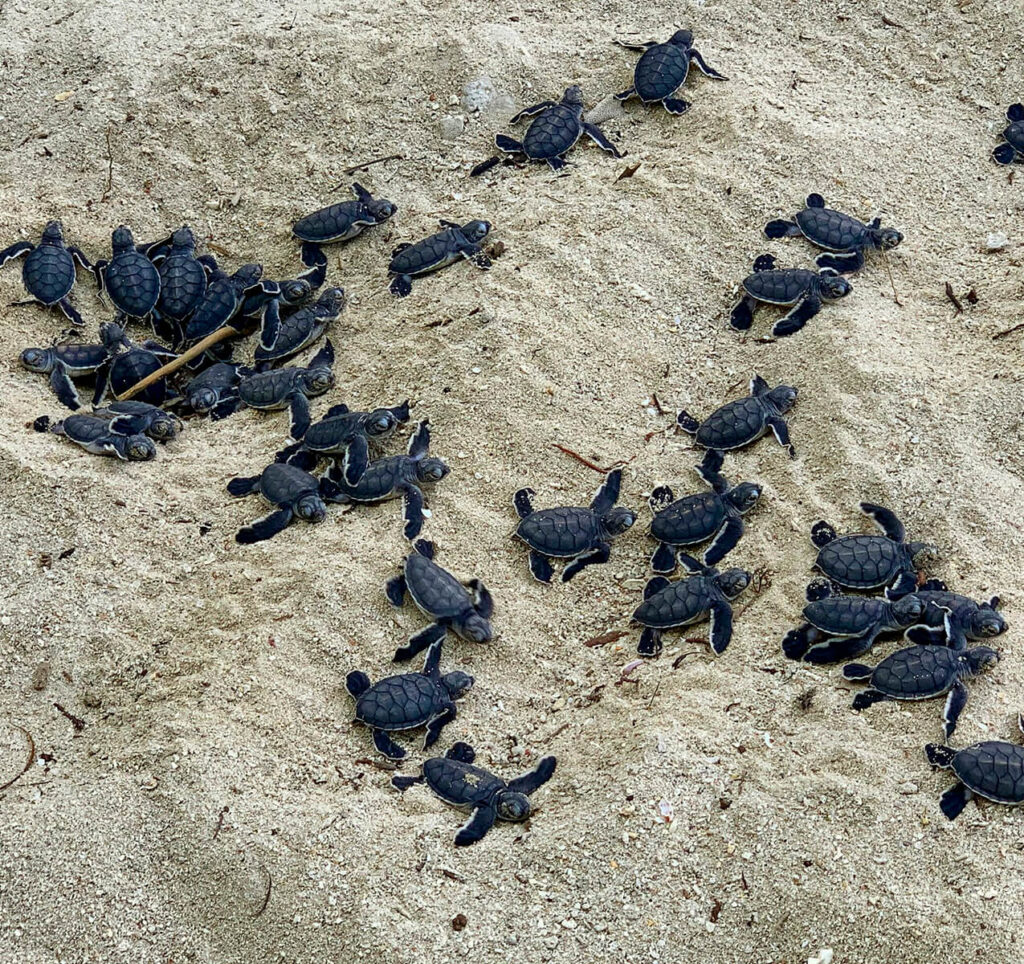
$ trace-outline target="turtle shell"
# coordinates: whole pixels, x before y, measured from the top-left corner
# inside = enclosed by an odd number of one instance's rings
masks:
[[[435,619],[454,618],[472,608],[472,603],[466,589],[454,576],[419,553],[414,551],[405,561],[405,572],[407,588],[414,601],[421,611]]]
[[[423,765],[423,775],[427,784],[435,794],[447,802],[458,807],[475,807],[489,802],[495,794],[506,788],[506,782],[485,770],[460,761],[442,757],[427,759]]]
[[[57,345],[51,350],[57,360],[64,364],[70,374],[88,374],[96,371],[106,360],[109,354],[108,349],[103,345],[77,344]]]
[[[700,619],[710,608],[716,597],[708,576],[696,575],[670,584],[644,601],[634,612],[633,619],[642,625],[657,629],[666,629],[688,625]]]
[[[207,285],[207,276],[203,266],[191,253],[171,254],[160,264],[159,271],[161,288],[158,306],[161,313],[177,320],[183,320],[198,306],[206,291]]]
[[[317,304],[307,306],[280,320],[277,338],[272,348],[266,349],[260,345],[255,348],[254,358],[257,362],[282,360],[295,355],[314,342],[323,334],[327,327],[327,319],[322,312],[317,312]]]
[[[690,57],[685,47],[678,44],[658,44],[647,49],[637,62],[634,74],[634,88],[644,102],[659,102],[669,97],[685,82],[690,66]]]
[[[293,368],[286,368],[257,373],[244,379],[238,385],[239,398],[251,408],[270,410],[287,407],[286,397],[299,386],[297,376],[302,370]]]
[[[767,430],[766,413],[762,402],[755,396],[747,396],[728,403],[711,414],[700,426],[695,437],[696,442],[703,447],[724,450],[739,448],[756,440]]]
[[[853,596],[833,596],[809,603],[803,610],[804,619],[825,633],[837,636],[857,636],[867,632],[887,615],[888,603],[882,599]]]
[[[721,527],[726,517],[725,507],[720,496],[710,491],[681,498],[655,514],[650,529],[653,537],[669,545],[684,546],[702,542],[714,535]]]
[[[1003,135],[1006,141],[1018,152],[1024,153],[1024,120],[1011,123],[1004,131]]]
[[[833,251],[850,251],[864,247],[866,227],[862,222],[851,216],[828,208],[808,207],[796,214],[795,220],[803,235],[819,247]]]
[[[957,680],[961,657],[956,651],[944,646],[922,645],[905,648],[893,653],[875,667],[870,682],[873,687],[888,696],[902,700],[918,700],[932,698],[946,693]]]
[[[345,483],[340,473],[332,473],[331,479],[350,500],[357,502],[375,502],[387,500],[395,496],[397,487],[408,479],[411,462],[408,456],[398,455],[383,458],[370,463],[357,484],[351,485]]]
[[[166,363],[153,353],[143,348],[135,347],[124,353],[114,357],[109,371],[109,387],[116,395],[120,395],[149,375],[161,368]],[[161,379],[139,392],[135,397],[136,400],[158,406],[163,404],[167,396],[166,379]]]
[[[583,131],[582,123],[577,111],[570,107],[560,104],[546,110],[533,120],[529,126],[522,141],[524,153],[531,159],[542,160],[561,156],[570,150],[579,139]]]
[[[307,495],[319,493],[319,484],[317,479],[307,472],[287,463],[272,463],[262,471],[260,479],[260,494],[273,505],[290,505]]]
[[[311,425],[301,441],[308,450],[324,454],[341,455],[355,435],[362,434],[363,413],[351,413],[325,418]]]
[[[242,302],[236,283],[228,275],[215,280],[207,286],[186,328],[186,337],[190,340],[201,339],[229,322],[240,309]]]
[[[301,240],[316,243],[325,243],[348,240],[361,233],[364,227],[377,224],[376,220],[369,212],[361,201],[350,200],[325,207],[304,217],[295,223],[292,229],[293,235]]]
[[[160,297],[161,280],[159,271],[149,259],[134,249],[129,249],[114,256],[104,270],[104,287],[113,304],[125,314],[134,318],[143,318],[155,308]]]
[[[451,229],[446,229],[397,252],[393,257],[389,265],[389,272],[393,274],[413,276],[430,272],[446,266],[462,256],[455,250],[455,240]]]
[[[547,556],[558,558],[574,557],[591,548],[601,539],[600,521],[592,509],[580,507],[558,507],[535,512],[520,520],[515,535],[533,549]]]
[[[89,414],[77,414],[66,417],[61,423],[64,434],[69,438],[79,444],[86,445],[110,434],[109,419],[100,418]]]
[[[752,273],[744,279],[743,286],[749,295],[762,302],[781,305],[791,305],[803,297],[811,285],[818,277],[817,273],[806,269],[774,269]]]
[[[37,245],[25,258],[22,271],[23,283],[29,294],[44,305],[54,305],[69,294],[75,284],[75,267],[73,257],[65,247],[47,243]]]
[[[1017,805],[1024,803],[1024,746],[1003,741],[984,741],[965,748],[956,753],[952,762],[952,770],[969,789],[981,796],[998,803]]]
[[[873,589],[887,584],[901,569],[905,562],[905,553],[901,545],[881,535],[858,534],[839,537],[821,548],[814,566],[841,585],[855,589]]]
[[[424,725],[441,710],[447,702],[447,698],[438,683],[420,673],[410,673],[384,678],[357,698],[355,711],[357,720],[376,729],[391,731],[411,729]]]

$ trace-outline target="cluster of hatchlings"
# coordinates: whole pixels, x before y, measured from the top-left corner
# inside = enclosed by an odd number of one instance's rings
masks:
[[[346,677],[358,720],[371,730],[376,748],[393,762],[407,755],[389,734],[425,727],[424,749],[432,747],[474,679],[463,672],[440,673],[441,646],[449,632],[478,644],[491,640],[492,597],[479,579],[463,584],[434,561],[434,544],[419,537],[427,513],[423,486],[444,479],[449,467],[429,455],[430,429],[425,418],[412,430],[405,454],[382,455],[380,446],[410,420],[409,402],[359,412],[337,403],[314,423],[309,401],[333,388],[334,349],[328,338],[304,365],[282,365],[320,341],[345,308],[345,292],[326,287],[327,259],[320,245],[349,240],[392,217],[398,208],[355,183],[353,199],[321,209],[293,224],[303,266],[293,277],[271,281],[255,263],[227,274],[211,254],[199,254],[188,226],[158,241],[139,244],[125,225],[112,232],[111,256],[94,264],[75,246],[66,245],[59,221],[48,223],[38,244],[21,241],[0,252],[0,264],[24,256],[23,279],[30,301],[57,308],[78,328],[85,324],[70,299],[78,264],[91,272],[116,314],[93,343],[60,341],[21,353],[24,367],[47,376],[57,400],[76,413],[59,420],[37,418],[35,429],[65,436],[92,453],[145,462],[182,430],[184,415],[224,418],[242,408],[289,412],[291,441],[260,474],[231,480],[231,495],[260,494],[272,512],[236,533],[240,544],[269,539],[296,519],[319,523],[329,502],[370,503],[402,498],[405,536],[414,544],[400,574],[387,582],[386,597],[399,607],[408,595],[432,622],[394,653],[398,662],[426,652],[422,671],[371,681],[360,671]],[[853,659],[868,651],[880,633],[903,632],[912,644],[872,667],[848,662],[843,676],[870,684],[853,702],[858,710],[884,699],[915,700],[946,695],[944,736],[951,737],[968,696],[965,681],[999,659],[993,648],[970,644],[1005,632],[997,598],[982,603],[952,592],[938,580],[918,581],[917,569],[930,547],[906,541],[903,525],[890,510],[862,503],[883,534],[840,536],[824,522],[811,531],[823,578],[809,585],[803,623],[782,640],[787,657],[817,664]],[[677,498],[667,485],[650,494],[653,576],[632,619],[641,626],[638,654],[656,658],[665,632],[708,619],[710,648],[721,655],[732,639],[733,601],[752,581],[748,570],[717,568],[743,535],[743,517],[761,498],[760,485],[726,481],[723,453],[754,442],[768,431],[793,455],[785,416],[796,400],[797,389],[753,378],[748,396],[726,403],[701,424],[684,410],[676,421],[706,452],[696,471],[709,490]],[[814,269],[778,268],[771,254],[758,257],[729,319],[734,330],[748,331],[760,303],[790,308],[771,330],[775,338],[790,335],[852,287],[843,276],[862,268],[867,250],[889,251],[903,240],[899,232],[831,209],[814,193],[792,220],[772,220],[764,230],[769,239],[801,236],[823,250]],[[543,583],[553,579],[552,559],[564,562],[562,582],[609,558],[612,540],[634,526],[637,515],[618,504],[622,472],[611,471],[589,505],[535,510],[531,488],[515,492],[516,537],[529,548],[529,571]],[[556,760],[545,756],[532,771],[508,782],[474,765],[473,748],[460,741],[443,756],[426,760],[417,777],[394,776],[396,789],[425,782],[442,800],[471,811],[455,842],[462,846],[479,840],[497,820],[524,821],[531,813],[530,795],[553,775]],[[1024,802],[1024,746],[988,740],[957,752],[942,744],[925,748],[931,764],[953,769],[960,781],[942,796],[941,808],[953,820],[973,795],[1011,804]],[[596,125],[585,120],[582,90],[571,85],[559,102],[544,101],[518,113],[511,122],[533,118],[521,141],[499,133],[494,143],[510,162],[537,161],[561,172],[566,155],[584,135],[615,156],[623,156]],[[442,219],[439,232],[395,249],[388,267],[394,295],[409,295],[413,278],[465,259],[487,270],[489,222],[475,219],[461,224]],[[691,31],[680,30],[665,43],[621,44],[642,51],[632,85],[616,99],[639,98],[681,116],[691,105],[675,96],[694,64],[708,77],[725,80],[694,48]],[[1015,104],[994,158],[1000,165],[1024,161],[1024,106]],[[232,361],[232,340],[258,334],[252,365]],[[129,339],[128,324],[148,321],[159,341]],[[94,378],[91,411],[84,414],[77,382]],[[884,590],[884,596],[842,595],[842,590]],[[472,169],[476,177],[498,164],[497,156]],[[701,560],[685,551],[707,542]],[[331,464],[319,477],[312,473],[324,459]],[[688,576],[669,581],[679,564]]]

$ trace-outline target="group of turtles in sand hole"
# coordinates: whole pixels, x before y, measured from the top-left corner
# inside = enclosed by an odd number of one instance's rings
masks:
[[[346,681],[358,722],[370,729],[376,749],[393,762],[407,755],[392,735],[423,727],[425,750],[433,746],[474,680],[461,670],[441,674],[442,645],[449,634],[480,644],[492,640],[493,597],[479,579],[463,583],[436,562],[434,544],[419,537],[428,513],[423,488],[447,477],[447,463],[430,455],[431,428],[425,417],[411,430],[405,452],[385,454],[384,445],[411,420],[408,402],[355,411],[338,402],[313,422],[310,401],[334,387],[335,348],[325,336],[347,304],[344,289],[326,286],[327,258],[321,246],[350,240],[394,217],[398,206],[355,183],[352,198],[314,212],[293,224],[302,266],[290,277],[272,281],[255,262],[227,273],[210,253],[198,254],[195,236],[186,225],[157,241],[138,243],[126,225],[112,232],[110,256],[93,264],[79,247],[65,243],[61,222],[50,221],[37,244],[23,240],[0,252],[0,265],[23,256],[23,282],[31,301],[57,309],[77,328],[85,323],[70,299],[78,265],[89,271],[116,313],[92,343],[61,341],[21,353],[25,368],[46,375],[57,399],[75,413],[58,420],[37,418],[35,428],[65,436],[92,453],[145,462],[177,435],[190,415],[220,420],[243,408],[290,412],[290,441],[259,474],[232,479],[227,491],[239,497],[258,493],[271,507],[269,514],[238,531],[240,544],[270,539],[295,520],[322,522],[329,503],[364,504],[400,498],[410,552],[384,592],[395,607],[410,598],[431,622],[394,653],[398,663],[425,653],[422,670],[371,681],[364,672],[350,672]],[[882,533],[841,535],[823,521],[811,530],[821,578],[810,584],[802,624],[785,635],[782,646],[789,659],[825,663],[857,659],[883,634],[903,632],[910,643],[873,667],[848,661],[843,676],[869,684],[853,701],[858,710],[881,700],[916,700],[946,695],[944,735],[951,738],[967,699],[966,681],[998,660],[997,652],[982,643],[1006,631],[996,598],[979,602],[917,575],[931,548],[908,540],[901,521],[882,505],[861,504]],[[723,473],[725,454],[770,433],[794,456],[786,418],[798,389],[753,378],[748,395],[726,403],[701,422],[683,410],[675,421],[705,452],[695,471],[707,489],[679,497],[665,484],[650,493],[653,573],[632,618],[641,627],[638,654],[656,658],[666,632],[708,619],[711,650],[721,655],[732,640],[733,602],[752,582],[745,568],[718,568],[744,533],[744,516],[759,503],[763,487],[753,482],[730,483]],[[790,308],[772,329],[776,337],[795,333],[827,303],[846,296],[869,250],[889,251],[902,241],[900,232],[829,209],[818,193],[790,220],[772,220],[764,230],[769,240],[801,236],[822,250],[814,269],[777,267],[770,254],[758,258],[730,318],[734,329],[747,331],[761,303]],[[553,560],[563,563],[562,582],[610,558],[612,541],[634,527],[638,513],[619,504],[622,470],[613,470],[587,506],[534,507],[534,490],[523,487],[512,498],[519,521],[514,537],[527,548],[529,572],[546,584],[554,578]],[[418,777],[394,776],[399,791],[423,782],[445,801],[472,813],[455,838],[460,846],[478,841],[497,820],[524,821],[531,813],[530,795],[555,772],[555,757],[542,758],[531,772],[508,781],[475,766],[473,748],[459,741],[443,756],[426,760]],[[973,794],[1004,803],[1024,803],[1024,746],[988,740],[957,752],[945,745],[928,745],[929,762],[953,770],[959,782],[942,796],[941,809],[953,820]],[[499,133],[494,143],[510,161],[538,161],[562,171],[567,153],[584,134],[616,157],[622,155],[597,126],[585,120],[582,91],[571,85],[560,102],[544,101],[518,113],[512,122],[534,118],[520,141]],[[387,267],[394,295],[409,295],[413,279],[464,259],[488,269],[489,221],[473,219],[463,223],[442,220],[438,232],[396,248]],[[725,79],[694,49],[692,33],[681,29],[666,42],[627,46],[642,50],[631,86],[615,97],[661,104],[670,114],[682,115],[690,105],[676,96],[693,64],[710,78]],[[1024,108],[1014,104],[995,161],[1024,161]],[[257,334],[252,363],[233,361],[233,343]],[[148,321],[157,339],[130,339],[129,325]],[[91,411],[83,412],[78,382],[94,379]],[[499,162],[493,158],[471,171],[478,176]],[[283,364],[312,349],[306,364]],[[682,565],[685,578],[668,579]]]

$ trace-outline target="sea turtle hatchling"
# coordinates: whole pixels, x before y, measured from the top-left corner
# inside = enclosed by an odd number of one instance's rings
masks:
[[[680,552],[679,561],[690,574],[687,578],[672,582],[663,576],[654,576],[644,588],[644,600],[633,614],[633,620],[644,627],[638,646],[638,656],[657,657],[662,649],[662,635],[664,631],[690,625],[707,617],[710,621],[710,645],[715,654],[722,654],[730,643],[733,629],[733,613],[731,602],[750,584],[751,576],[745,569],[733,568],[720,572],[716,569],[705,566],[686,554]]]
[[[177,356],[172,350],[157,342],[149,340],[138,343],[133,342],[118,324],[111,322],[100,326],[101,339],[109,350],[108,359],[97,372],[93,405],[100,406],[109,393],[119,396]],[[159,406],[172,396],[164,377],[141,391],[135,396],[136,400]]]
[[[437,641],[427,650],[422,672],[401,674],[385,678],[372,685],[366,673],[359,671],[350,672],[346,679],[346,688],[355,701],[355,721],[370,728],[376,749],[389,760],[402,760],[407,752],[390,737],[390,733],[426,728],[423,749],[428,749],[437,741],[444,726],[453,721],[457,714],[456,702],[473,686],[474,678],[460,670],[441,675],[439,667],[441,656],[441,642]]]
[[[941,794],[939,804],[942,812],[951,822],[960,815],[970,800],[976,796],[1004,805],[1017,806],[1024,804],[1024,746],[1004,741],[986,740],[958,750],[940,744],[928,744],[925,748],[926,758],[935,769],[951,769],[959,782]],[[1018,714],[1018,730],[1024,735],[1024,715]]]
[[[83,326],[84,322],[80,314],[71,303],[69,297],[76,280],[75,262],[87,270],[93,269],[90,261],[78,247],[66,245],[61,222],[54,220],[47,223],[39,242],[35,244],[28,241],[16,242],[0,252],[0,267],[17,257],[25,257],[22,269],[23,284],[29,296],[27,300],[14,302],[11,306],[38,303],[48,307],[57,307],[71,323],[77,326]]]
[[[309,429],[311,420],[309,398],[322,395],[333,387],[335,380],[332,370],[335,358],[333,346],[329,338],[305,367],[292,366],[247,374],[238,383],[237,392],[222,399],[212,410],[212,420],[219,420],[244,407],[265,411],[290,410],[291,421],[290,432],[293,439],[301,439]]]
[[[873,668],[861,663],[847,663],[842,670],[844,678],[851,681],[868,681],[869,687],[856,695],[852,703],[853,709],[860,711],[878,702],[888,700],[915,701],[933,698],[948,694],[943,713],[945,738],[949,739],[955,730],[957,721],[967,702],[968,692],[965,679],[975,676],[1000,661],[996,650],[981,645],[965,649],[955,649],[945,646],[915,645],[894,652]]]
[[[513,536],[529,546],[529,566],[534,579],[549,584],[554,574],[550,559],[568,560],[560,580],[567,583],[587,566],[606,563],[609,559],[612,540],[627,531],[636,522],[636,514],[630,509],[616,505],[620,494],[622,471],[616,468],[608,474],[588,507],[568,506],[534,511],[531,500],[535,493],[533,489],[523,487],[514,494],[513,503],[520,520]]]
[[[412,278],[438,270],[465,258],[482,270],[489,270],[492,262],[482,249],[482,243],[491,231],[491,223],[481,220],[472,220],[463,225],[445,220],[440,220],[441,230],[416,243],[402,243],[395,248],[388,270],[393,277],[389,287],[393,294],[403,297],[411,293]]]
[[[756,505],[762,493],[761,485],[745,481],[732,488],[720,472],[723,462],[722,452],[709,449],[695,471],[713,490],[676,499],[669,486],[660,486],[651,493],[649,504],[654,515],[650,529],[651,535],[660,542],[651,559],[651,566],[655,573],[670,574],[676,569],[676,551],[681,547],[693,546],[711,539],[711,543],[704,552],[703,561],[708,566],[717,565],[736,545],[744,531],[743,515]]]
[[[1009,125],[1003,130],[1002,134],[1004,141],[993,150],[992,157],[998,164],[1005,165],[1024,162],[1024,104],[1016,103],[1009,107],[1006,115]]]
[[[495,144],[500,151],[509,154],[520,154],[533,161],[546,162],[552,170],[559,171],[566,166],[565,155],[585,134],[605,151],[618,158],[624,156],[596,125],[583,120],[584,104],[582,89],[576,84],[566,89],[560,102],[546,100],[521,111],[509,121],[513,125],[526,118],[534,117],[521,142],[502,134],[495,135]]]
[[[415,539],[421,532],[427,510],[422,485],[436,483],[448,474],[449,468],[441,459],[429,457],[430,433],[428,420],[424,418],[410,437],[407,454],[382,458],[370,463],[355,485],[346,482],[344,468],[336,463],[324,477],[325,497],[330,501],[340,503],[373,504],[401,497],[403,501],[404,535],[409,540]]]
[[[406,645],[398,649],[394,656],[395,661],[405,661],[432,645],[443,641],[450,629],[461,638],[478,643],[486,643],[493,637],[490,622],[493,611],[493,600],[485,585],[479,579],[473,579],[464,585],[433,561],[435,552],[434,544],[426,540],[418,540],[404,562],[402,573],[389,580],[385,589],[388,600],[396,607],[403,606],[407,592],[419,609],[434,622],[430,626],[411,637]]]
[[[506,781],[474,765],[475,753],[474,748],[463,742],[456,742],[443,757],[427,759],[419,776],[393,776],[391,785],[403,792],[413,785],[425,783],[442,801],[457,808],[470,810],[470,817],[453,838],[456,846],[467,846],[479,841],[498,820],[521,824],[531,816],[532,808],[529,797],[550,779],[556,768],[556,759],[553,755],[542,758],[535,769],[519,777]]]
[[[397,205],[386,199],[376,199],[357,181],[350,186],[356,199],[331,205],[316,211],[295,222],[292,229],[293,235],[304,242],[323,244],[352,240],[367,228],[385,223],[398,211]]]
[[[151,404],[134,400],[114,401],[102,408],[95,409],[93,414],[109,419],[109,428],[116,433],[128,435],[144,434],[157,441],[165,442],[176,438],[183,428],[182,420],[172,413]]]
[[[230,276],[219,268],[210,273],[205,291],[185,325],[184,336],[187,341],[199,341],[231,322],[240,311],[248,294],[265,290],[262,281],[263,267],[257,263],[245,264]]]
[[[110,259],[96,262],[93,268],[101,295],[106,294],[124,320],[146,320],[156,307],[160,296],[161,284],[159,271],[156,266],[137,245],[130,229],[124,224],[113,231],[111,239],[112,255]]]
[[[279,320],[274,331],[263,328],[260,344],[256,347],[254,357],[257,367],[261,369],[294,356],[320,339],[331,324],[337,320],[346,304],[345,292],[340,286],[324,289],[315,303],[310,304]]]
[[[95,375],[109,357],[109,347],[103,344],[67,343],[54,345],[49,348],[27,348],[21,354],[20,359],[23,366],[30,371],[49,375],[49,385],[59,401],[69,409],[76,410],[82,405],[73,379]]]
[[[708,66],[701,55],[693,46],[693,33],[689,30],[677,30],[666,43],[653,42],[634,44],[616,40],[615,43],[624,48],[644,52],[635,66],[633,86],[615,96],[616,100],[625,101],[637,95],[645,104],[660,103],[672,115],[682,115],[691,105],[685,100],[671,97],[683,85],[688,75],[691,63],[696,64],[703,74],[713,79],[726,80],[725,76]]]
[[[922,619],[928,604],[915,592],[894,601],[873,597],[842,595],[837,587],[825,580],[815,580],[807,589],[808,604],[803,611],[804,623],[786,634],[782,641],[783,652],[788,658],[818,664],[829,663],[856,658],[869,651],[879,634],[901,632]]]
[[[300,440],[280,451],[275,458],[279,461],[286,461],[309,470],[315,468],[321,457],[330,457],[342,460],[344,481],[355,486],[367,468],[371,443],[380,443],[393,435],[398,426],[409,420],[409,404],[407,400],[401,404],[390,408],[379,408],[369,412],[351,411],[343,402],[332,406],[321,420],[312,424]]]
[[[156,457],[156,449],[153,440],[144,434],[125,435],[111,430],[111,419],[91,414],[75,414],[54,423],[44,416],[34,422],[35,431],[48,432],[67,437],[91,454],[114,456],[125,461],[149,461]]]
[[[695,436],[696,443],[705,448],[725,451],[740,448],[752,443],[771,430],[779,444],[787,449],[791,458],[795,457],[795,450],[790,441],[788,426],[784,417],[794,404],[798,395],[798,389],[785,385],[779,385],[772,389],[761,376],[756,376],[750,381],[750,395],[724,404],[701,423],[684,409],[677,415],[677,425],[682,431]]]
[[[270,513],[238,531],[234,540],[241,544],[250,544],[268,539],[282,531],[296,518],[312,523],[320,523],[326,518],[326,507],[321,497],[320,484],[316,478],[299,468],[282,463],[271,463],[258,475],[250,477],[236,477],[228,483],[227,490],[232,496],[239,497],[258,493],[266,502],[275,507]]]
[[[209,414],[217,405],[230,399],[237,399],[237,387],[242,377],[243,368],[238,362],[217,362],[206,368],[187,383],[182,394],[181,402],[194,412],[201,415]]]
[[[186,225],[173,232],[170,251],[158,266],[161,288],[154,319],[154,329],[158,336],[170,339],[177,345],[183,338],[182,326],[203,299],[208,284],[207,266],[196,257],[196,241],[192,230]]]
[[[805,209],[797,213],[792,221],[779,219],[769,222],[764,229],[767,237],[771,239],[802,236],[818,247],[837,254],[822,254],[815,260],[819,268],[845,273],[858,271],[864,264],[864,251],[869,250],[891,251],[903,241],[903,235],[895,229],[881,227],[880,217],[866,224],[851,216],[826,207],[822,195],[814,193],[807,197]]]
[[[838,536],[833,526],[821,520],[812,527],[811,542],[819,551],[814,566],[828,578],[845,588],[864,591],[887,587],[886,593],[891,599],[912,592],[918,586],[917,570],[935,558],[937,551],[934,546],[921,542],[907,542],[905,526],[891,510],[872,503],[862,502],[859,509],[876,523],[883,534],[857,534]]]
[[[924,602],[925,608],[920,620],[906,630],[905,636],[911,642],[921,644],[948,645],[958,648],[965,647],[968,640],[981,640],[994,638],[1007,630],[1007,622],[998,611],[1000,600],[997,595],[986,601],[978,602],[968,597],[950,591],[944,582],[933,578],[919,586],[913,594]],[[946,635],[951,631],[955,634],[952,638]]]
[[[798,268],[778,269],[773,255],[765,254],[755,260],[752,273],[745,278],[742,284],[744,294],[732,311],[729,324],[737,331],[749,331],[759,303],[793,307],[772,327],[772,335],[779,338],[791,335],[805,326],[806,322],[818,314],[825,302],[832,302],[847,296],[852,290],[850,283],[831,268],[824,268],[819,272]]]

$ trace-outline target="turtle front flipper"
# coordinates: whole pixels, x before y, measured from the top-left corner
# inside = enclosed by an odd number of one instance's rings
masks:
[[[457,708],[453,702],[444,712],[430,720],[426,726],[426,733],[422,749],[427,750],[436,743],[444,727],[455,719],[457,715]]]
[[[704,60],[699,51],[691,47],[689,50],[689,54],[692,61],[704,75],[712,79],[727,80],[727,77],[709,66]]]
[[[405,758],[406,754],[406,750],[393,741],[383,730],[373,728],[372,732],[374,744],[377,750],[389,760],[400,760]]]
[[[770,239],[779,239],[789,237],[799,237],[802,233],[799,227],[795,222],[783,219],[776,219],[767,223],[764,229],[764,234]]]
[[[527,108],[525,108],[512,117],[508,123],[515,124],[526,118],[531,117],[555,106],[555,102],[550,100],[546,100]]]
[[[963,783],[958,783],[951,788],[947,790],[940,796],[939,804],[941,812],[951,821],[955,820],[962,812],[974,796],[973,792]]]
[[[674,547],[666,543],[659,543],[658,547],[652,555],[650,564],[652,569],[655,573],[667,575],[673,573],[677,567],[676,558],[676,553]]]
[[[823,304],[820,296],[809,294],[803,298],[785,315],[773,325],[772,334],[776,337],[784,337],[792,334],[803,328],[808,321],[819,313]]]
[[[280,332],[280,307],[278,298],[271,298],[265,305],[260,318],[260,336],[259,347],[266,352],[272,352]]]
[[[482,581],[478,579],[472,579],[466,584],[473,596],[473,607],[480,616],[485,619],[490,619],[494,611],[494,605],[493,598],[490,592]]]
[[[862,268],[865,260],[863,251],[859,249],[850,253],[832,254],[823,254],[818,256],[815,261],[816,265],[822,269],[831,269],[840,274],[854,273]]]
[[[705,551],[703,556],[704,566],[715,567],[736,545],[744,532],[744,525],[742,517],[738,514],[728,516],[725,522],[715,535],[711,543]]]
[[[660,631],[650,627],[646,627],[641,634],[638,644],[637,651],[638,655],[645,658],[651,658],[659,656],[662,650],[663,645]]]
[[[944,734],[948,741],[955,731],[958,720],[968,701],[968,689],[963,680],[957,680],[947,696],[943,712]]]
[[[661,103],[665,110],[673,116],[681,116],[687,112],[692,106],[690,102],[680,98],[664,98]]]
[[[766,418],[766,423],[771,430],[778,444],[788,451],[790,458],[796,458],[796,451],[790,440],[789,430],[786,422],[782,417],[773,415]]]
[[[904,638],[911,643],[917,645],[947,645],[947,635],[945,629],[936,629],[923,625],[919,625],[908,628],[904,633]]]
[[[74,307],[66,296],[57,302],[57,306],[68,320],[77,327],[84,327],[85,323],[80,313]]]
[[[710,632],[709,637],[712,650],[718,655],[722,654],[728,646],[731,640],[733,629],[733,611],[731,605],[725,600],[719,600],[712,605],[709,612],[710,624]]]
[[[415,539],[422,530],[425,518],[424,511],[425,500],[422,490],[417,486],[411,483],[406,485],[403,492],[403,517],[405,521],[403,532],[406,539],[411,540]]]
[[[411,659],[422,651],[443,640],[447,633],[447,627],[440,622],[436,622],[410,637],[405,646],[399,647],[392,658],[396,662],[403,662]]]
[[[886,598],[890,600],[896,600],[914,591],[917,587],[917,578],[916,573],[911,570],[904,570],[897,574],[892,583],[886,588],[885,593]]]
[[[454,840],[455,846],[468,846],[481,840],[493,826],[497,818],[497,810],[494,802],[477,807],[469,818],[456,834]]]
[[[531,573],[536,580],[543,583],[550,584],[553,577],[553,568],[548,558],[535,550],[531,550],[529,556],[529,566]]]
[[[612,509],[618,500],[620,494],[622,473],[621,469],[615,469],[607,474],[605,480],[598,489],[590,505],[591,510],[599,516],[604,516]]]
[[[561,578],[563,584],[569,582],[582,570],[591,565],[606,563],[610,556],[610,545],[606,542],[600,542],[590,550],[576,557],[564,568]]]
[[[343,463],[343,473],[346,484],[353,486],[357,485],[365,472],[369,463],[369,448],[366,436],[358,433],[349,442],[346,448]]]
[[[77,390],[68,372],[66,365],[62,362],[58,361],[51,372],[49,378],[49,386],[61,404],[70,409],[75,410],[81,407],[81,401]]]
[[[733,309],[730,316],[730,324],[733,329],[739,331],[747,331],[751,328],[758,303],[750,294],[744,294],[741,299]]]
[[[708,449],[701,462],[693,469],[699,478],[703,481],[718,494],[724,494],[728,489],[728,482],[721,472],[724,461],[724,453],[720,450]]]
[[[34,249],[35,245],[28,241],[22,241],[12,244],[7,248],[0,252],[0,268],[15,258],[26,255]]]
[[[507,787],[508,791],[530,795],[550,780],[556,768],[557,760],[553,755],[542,758],[534,770],[508,781]]]
[[[234,395],[223,399],[214,406],[210,411],[210,416],[212,421],[222,420],[238,411],[244,404],[238,395]]]
[[[596,125],[584,122],[582,126],[585,134],[603,150],[618,158],[624,157],[626,155],[618,149]]]
[[[291,507],[281,507],[247,526],[240,528],[236,534],[235,541],[240,544],[251,544],[269,539],[284,530],[289,524],[294,516]]]
[[[303,439],[311,423],[311,418],[309,401],[303,392],[296,390],[288,394],[288,398],[290,414],[290,434],[292,439],[297,441]]]
[[[536,493],[532,488],[527,487],[517,490],[513,497],[513,504],[519,518],[525,518],[533,513],[532,498]]]
[[[834,637],[810,646],[802,657],[805,662],[816,664],[833,663],[855,658],[866,653],[871,649],[878,634],[878,630],[876,626],[867,632],[857,636],[839,637]]]
[[[315,289],[319,288],[325,283],[328,263],[327,255],[319,245],[313,242],[306,241],[301,245],[300,259],[307,269],[297,275],[297,279],[306,280]]]
[[[387,581],[385,589],[386,596],[389,601],[394,607],[398,608],[403,606],[407,588],[406,577],[403,573]]]

